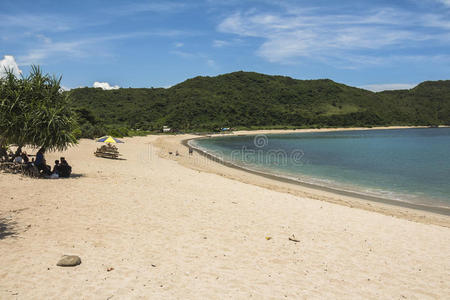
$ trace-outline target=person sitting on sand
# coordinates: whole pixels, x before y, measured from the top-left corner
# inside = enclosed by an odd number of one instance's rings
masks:
[[[9,162],[13,162],[14,158],[14,154],[10,149],[7,156],[7,161]]]
[[[37,167],[43,163],[44,159],[44,151],[42,147],[36,154],[36,158],[34,164],[35,162],[35,166],[37,166]]]
[[[18,155],[20,156],[16,156],[13,161],[13,162],[17,164],[21,164],[23,163],[23,159],[22,156]]]
[[[59,169],[60,167],[59,160],[55,160],[55,164],[53,168],[53,170],[50,176],[50,179],[58,179],[60,177],[59,174],[60,173]]]
[[[35,167],[35,159],[33,158],[32,157],[31,161],[29,161],[26,165],[26,169],[28,170],[34,167]]]
[[[37,153],[36,155],[36,159],[34,163],[38,170],[43,172],[46,175],[51,175],[51,167],[46,164],[46,161],[44,156],[45,148],[41,148]]]
[[[2,146],[0,146],[0,161],[2,161],[7,160],[8,156],[8,153],[6,147]]]
[[[29,162],[29,158],[26,152],[24,151],[21,156],[23,160],[23,163],[28,164]]]
[[[27,164],[29,161],[29,159],[26,152],[24,151],[25,152],[20,151],[20,148],[19,148],[14,155],[15,156],[13,160],[14,163],[21,164]]]
[[[70,177],[72,169],[72,168],[68,163],[64,157],[61,157],[60,160],[59,169],[58,167],[59,173],[59,177],[67,178]]]
[[[16,151],[13,156],[13,160],[14,162],[16,158],[21,156],[22,154],[22,148],[20,147],[19,146],[16,150]]]
[[[22,158],[25,165],[24,168],[25,171],[30,171],[33,167],[34,169],[34,158],[31,159],[31,162],[26,152],[23,152],[22,154]]]
[[[53,168],[52,174],[56,174],[60,175],[59,174],[60,165],[59,160],[55,160],[55,164]]]
[[[52,174],[51,170],[51,166],[46,164],[46,160],[44,157],[43,162],[41,165],[41,168],[43,172],[44,175],[46,175],[50,176]]]

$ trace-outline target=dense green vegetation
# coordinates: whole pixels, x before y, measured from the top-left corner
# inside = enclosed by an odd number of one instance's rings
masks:
[[[6,70],[6,76],[0,78],[0,148],[4,151],[8,145],[13,144],[18,145],[19,149],[26,145],[42,148],[44,150],[62,150],[76,143],[76,131],[78,127],[76,120],[77,116],[70,104],[70,100],[67,94],[61,93],[60,78],[43,73],[39,67],[32,66],[32,70],[28,76],[17,77],[10,70]]]
[[[297,80],[287,77],[266,75],[248,72],[236,72],[215,77],[196,77],[167,89],[160,88],[104,90],[97,88],[79,88],[68,92],[74,100],[73,104],[80,115],[80,122],[83,136],[91,137],[103,135],[106,131],[117,136],[138,133],[144,131],[159,131],[164,124],[180,131],[212,131],[222,127],[243,128],[279,128],[375,126],[386,125],[427,125],[450,124],[450,81],[424,82],[413,89],[375,93],[337,83],[330,80]],[[130,133],[130,129],[141,130]]]

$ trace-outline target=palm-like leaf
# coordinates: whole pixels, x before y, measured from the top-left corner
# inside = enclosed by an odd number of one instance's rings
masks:
[[[17,78],[11,71],[7,70],[6,75],[2,80],[0,77],[0,135],[5,143],[14,143],[20,146],[27,145],[38,147],[44,147],[49,150],[63,150],[77,142],[73,132],[77,128],[77,124],[74,113],[70,106],[70,97],[62,95],[60,85],[61,79],[54,76],[44,75],[39,67],[32,66],[31,73],[26,77]]]

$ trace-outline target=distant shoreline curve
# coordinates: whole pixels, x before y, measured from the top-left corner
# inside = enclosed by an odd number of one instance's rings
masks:
[[[217,137],[223,137],[224,135],[216,134],[218,135],[209,135],[196,138],[183,139],[181,142],[184,146],[192,149],[201,155],[213,161],[221,164],[225,166],[243,171],[269,179],[302,186],[308,188],[344,196],[385,204],[400,207],[412,209],[434,213],[447,216],[450,216],[450,208],[438,207],[412,203],[398,200],[394,200],[352,192],[315,184],[300,181],[281,176],[243,167],[223,160],[190,143],[191,141],[203,139],[207,139]],[[245,131],[236,132],[230,136],[248,135],[269,134],[277,134],[282,133],[287,134],[291,133],[312,132],[343,131],[369,130],[408,129],[430,128],[425,126],[415,127],[410,126],[406,127],[384,127],[362,128],[326,128],[318,130],[313,130],[309,129],[303,130],[267,130]],[[439,126],[443,128],[448,126]]]

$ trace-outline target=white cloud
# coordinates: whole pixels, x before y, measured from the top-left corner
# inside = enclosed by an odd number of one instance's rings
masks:
[[[438,0],[438,1],[447,6],[450,6],[450,0]]]
[[[172,51],[170,51],[170,53],[179,57],[183,59],[196,61],[206,63],[207,66],[211,68],[218,68],[218,66],[215,60],[210,57],[209,55],[202,53],[194,53],[176,50]]]
[[[214,40],[213,43],[213,47],[219,48],[229,45],[229,42],[222,40]]]
[[[416,85],[417,84],[398,83],[394,83],[392,84],[376,84],[364,85],[359,88],[361,88],[369,90],[374,92],[378,92],[388,90],[398,90],[411,89],[415,87]]]
[[[27,29],[25,30],[33,32],[46,31],[55,32],[66,31],[70,30],[74,25],[74,21],[66,16],[63,17],[54,15],[44,15],[22,14],[14,15],[0,14],[0,28],[13,28],[17,27]]]
[[[176,44],[175,42],[175,46],[176,48],[180,48],[184,46],[185,45],[181,42],[177,42]]]
[[[156,30],[145,32],[133,32],[121,34],[115,34],[82,39],[78,39],[71,41],[54,41],[41,34],[33,36],[39,41],[32,46],[26,54],[18,57],[19,65],[44,64],[46,60],[50,58],[55,59],[63,57],[64,59],[71,58],[82,58],[96,56],[103,56],[104,57],[111,56],[107,46],[107,42],[113,42],[117,40],[135,39],[148,37],[149,36],[155,36],[170,37],[183,35],[183,31],[173,30]]]
[[[20,56],[18,58],[20,65],[41,64],[48,58],[63,55],[66,57],[80,57],[87,56],[86,47],[90,46],[85,41],[65,42],[52,42],[51,40],[47,40],[41,45],[31,49],[29,51],[26,55]]]
[[[212,68],[213,68],[217,67],[216,62],[212,59],[207,59],[207,61],[206,61],[208,66]]]
[[[183,58],[191,59],[196,57],[196,55],[188,52],[176,50],[172,51],[170,51],[170,53]]]
[[[430,14],[422,15],[401,10],[387,9],[382,9],[375,11],[368,11],[362,14],[341,14],[331,13],[319,15],[310,10],[293,9],[292,11],[263,13],[255,11],[237,12],[223,19],[216,29],[221,32],[235,34],[243,37],[258,38],[262,39],[262,43],[256,51],[258,55],[271,62],[286,63],[298,62],[300,58],[304,58],[329,61],[333,60],[346,61],[351,64],[351,58],[369,51],[385,51],[389,49],[409,49],[421,44],[425,41],[436,41],[442,44],[450,44],[450,36],[447,31],[450,25],[442,16]]]
[[[175,13],[180,11],[187,7],[187,5],[183,3],[179,3],[167,1],[160,1],[152,3],[135,3],[124,5],[120,7],[112,7],[105,10],[110,13],[115,15],[119,15],[123,16],[136,14],[141,13]]]
[[[5,71],[7,70],[11,70],[12,71],[14,75],[19,76],[22,72],[19,68],[15,60],[14,56],[9,55],[5,55],[3,59],[1,60],[0,61],[0,77],[2,77],[5,75]]]
[[[121,88],[117,85],[112,86],[107,82],[99,82],[95,81],[93,85],[94,88],[100,88],[104,90],[111,90],[118,89]]]

